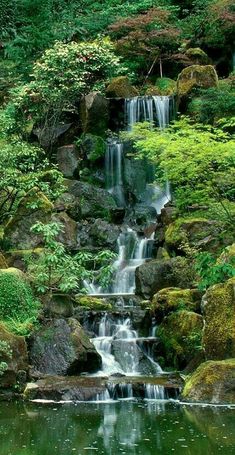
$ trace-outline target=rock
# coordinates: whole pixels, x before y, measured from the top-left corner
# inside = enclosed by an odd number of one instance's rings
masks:
[[[74,145],[67,145],[65,146],[59,147],[57,150],[57,161],[59,170],[63,173],[64,177],[69,178],[75,178],[79,176],[79,163],[80,159],[79,152],[76,146]]]
[[[76,295],[75,298],[75,306],[80,306],[87,310],[100,311],[112,310],[112,305],[109,303],[104,299],[86,295]]]
[[[78,221],[81,219],[81,211],[80,202],[78,198],[67,192],[65,192],[57,199],[54,205],[56,211],[59,212],[66,212],[73,220]]]
[[[52,221],[60,223],[63,225],[62,229],[59,233],[57,237],[57,241],[61,242],[67,249],[72,250],[76,250],[77,248],[77,223],[72,219],[68,216],[66,212],[59,212],[61,213],[54,214],[52,217]]]
[[[186,379],[186,383],[182,395],[183,400],[191,402],[201,402],[217,404],[235,404],[235,358],[221,361],[209,361],[202,363],[192,375]]]
[[[101,357],[96,351],[94,346],[91,342],[79,323],[74,319],[71,318],[67,320],[61,319],[55,319],[50,321],[31,337],[30,342],[30,349],[29,354],[30,358],[30,362],[35,370],[45,374],[60,375],[75,375],[84,372],[94,372],[101,368]]]
[[[175,80],[165,77],[162,78],[157,78],[155,85],[149,85],[146,90],[145,95],[154,96],[174,96],[177,90],[177,84]]]
[[[50,376],[39,380],[35,383],[28,383],[24,392],[24,399],[27,400],[39,399],[59,401],[84,401],[95,400],[97,394],[104,392],[106,389],[105,381],[101,378],[97,378],[85,377],[85,378],[73,376],[69,377]]]
[[[7,257],[9,267],[18,269],[24,272],[25,272],[27,268],[26,264],[28,259],[32,257],[32,258],[37,260],[39,256],[43,251],[43,248],[32,248],[34,249],[19,250],[15,249],[7,251],[6,255]]]
[[[198,48],[190,48],[186,50],[185,54],[189,59],[193,65],[206,65],[209,63],[209,59],[208,56],[202,49]]]
[[[119,236],[120,232],[120,231],[119,227],[114,224],[111,224],[106,221],[99,218],[98,218],[90,225],[89,234],[90,239],[93,246],[104,247],[105,249],[110,248],[114,249],[117,245],[117,240]]]
[[[95,187],[87,183],[78,181],[67,182],[69,192],[74,196],[79,199],[81,210],[81,214],[82,218],[97,218],[110,219],[112,211],[116,208],[116,204],[113,198],[109,193],[109,192],[103,189]]]
[[[108,108],[108,101],[104,98],[102,94],[98,92],[92,92],[82,98],[80,106],[80,112],[82,127],[84,133],[89,133],[100,136],[103,136],[108,128],[108,121],[109,117]]]
[[[44,223],[50,222],[53,208],[53,205],[43,193],[32,189],[21,201],[14,215],[5,227],[5,237],[13,248],[22,249],[28,249],[35,248],[42,245],[42,237],[31,232],[30,229],[37,221],[41,221]]]
[[[222,264],[226,263],[230,263],[234,261],[235,263],[235,243],[232,244],[227,247],[226,247],[218,259],[218,263]]]
[[[65,123],[60,123],[56,125],[51,127],[49,127],[37,128],[33,129],[33,133],[37,136],[39,142],[42,147],[47,149],[49,147],[57,141],[59,137],[69,130],[72,125],[71,123],[63,124]]]
[[[141,197],[146,190],[147,178],[147,169],[146,164],[139,160],[129,159],[125,158],[124,172],[125,186],[126,190],[134,195],[137,200],[141,203]]]
[[[27,346],[24,337],[15,335],[9,332],[6,328],[3,323],[0,322],[0,341],[6,343],[7,347],[7,351],[5,354],[1,349],[1,344],[0,347],[0,363],[5,362],[7,366],[5,371],[1,377],[0,375],[0,388],[6,388],[15,386],[17,384],[18,376],[22,371],[27,372],[28,370],[28,361]]]
[[[44,312],[47,312],[50,316],[61,317],[67,318],[73,316],[74,311],[73,307],[73,303],[71,297],[67,295],[61,294],[53,294],[49,301],[44,305]]]
[[[112,340],[112,346],[111,351],[117,361],[121,366],[124,371],[130,371],[130,367],[133,363],[133,370],[134,372],[138,364],[138,372],[143,375],[149,375],[157,373],[157,368],[153,362],[147,357],[136,343],[136,340],[128,340],[128,341],[120,339]]]
[[[179,369],[184,369],[187,365],[197,354],[201,346],[201,342],[203,325],[203,320],[202,316],[191,311],[182,310],[171,314],[165,317],[159,327],[157,333],[158,337],[163,344],[164,348],[163,356],[166,360],[166,365]]]
[[[155,316],[158,320],[172,312],[178,311],[183,309],[196,312],[200,312],[201,296],[202,298],[201,292],[196,289],[190,289],[168,288],[164,288],[154,295],[152,301],[151,308]]]
[[[203,309],[205,324],[203,334],[203,345],[207,361],[208,360],[222,360],[228,358],[235,357],[235,278],[233,278],[224,283],[218,284],[208,289],[203,299]]]
[[[0,269],[6,269],[8,266],[6,259],[2,253],[0,251]]]
[[[101,137],[93,134],[85,134],[83,138],[82,137],[82,142],[81,146],[85,155],[88,160],[94,162],[104,157],[106,149],[106,144],[105,140]]]
[[[190,93],[193,88],[201,88],[218,87],[218,77],[215,68],[211,65],[202,66],[198,65],[193,65],[183,69],[181,73],[179,74],[177,82],[177,88],[178,96],[181,97],[186,96]]]
[[[170,251],[178,251],[180,248],[183,242],[187,241],[191,247],[196,247],[202,250],[211,251],[215,251],[225,244],[226,246],[226,242],[230,240],[225,237],[227,236],[220,236],[224,230],[222,223],[212,220],[201,218],[179,218],[168,226],[165,235],[165,239],[166,245]]]
[[[151,260],[136,268],[136,294],[142,296],[147,299],[150,298],[159,291],[164,288],[174,287],[187,288],[192,286],[192,273],[191,264],[189,264],[186,258],[177,257],[167,260]]]
[[[109,85],[107,86],[106,90],[106,94],[108,98],[128,98],[138,96],[139,94],[137,89],[131,85],[127,76],[120,76],[112,79]]]
[[[166,205],[161,211],[160,217],[161,219],[161,223],[165,226],[167,226],[173,222],[174,222],[175,218],[177,214],[177,210],[174,206]]]

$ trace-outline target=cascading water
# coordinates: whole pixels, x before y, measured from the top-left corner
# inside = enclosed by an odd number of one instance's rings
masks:
[[[116,140],[107,143],[107,146],[105,159],[106,177],[106,186],[108,191],[112,194],[118,205],[122,207],[125,206],[124,186],[123,181],[123,144]]]
[[[170,117],[170,104],[174,98],[167,96],[154,96],[148,97],[144,96],[142,97],[136,97],[125,100],[125,112],[127,127],[129,131],[133,128],[134,124],[138,122],[143,122],[145,121],[156,124],[162,129],[166,127],[169,123]]]

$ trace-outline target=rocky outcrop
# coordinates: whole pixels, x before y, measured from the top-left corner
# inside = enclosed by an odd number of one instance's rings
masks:
[[[76,146],[72,144],[73,145],[68,145],[60,147],[57,150],[57,159],[58,167],[59,169],[66,178],[78,178],[79,174],[79,163],[80,159],[79,152]]]
[[[177,92],[179,97],[187,96],[193,88],[201,88],[218,87],[218,77],[215,68],[211,65],[207,65],[203,66],[199,65],[193,65],[183,69],[181,73],[179,74],[177,84]]]
[[[200,312],[201,299],[202,295],[197,289],[190,289],[170,288],[166,288],[161,290],[156,294],[153,297],[151,305],[151,308],[154,314],[158,321],[163,317],[173,312],[184,309],[190,311],[196,312]]]
[[[203,335],[203,346],[205,351],[206,359],[211,360],[222,360],[228,358],[235,357],[235,278],[233,278],[224,283],[218,284],[208,289],[203,299],[203,310],[205,323]]]
[[[28,365],[28,361],[27,346],[24,337],[15,335],[9,332],[6,328],[3,323],[0,323],[0,342],[5,342],[4,343],[5,349],[1,349],[1,343],[0,344],[0,366],[3,361],[5,365],[4,371],[2,375],[0,375],[0,388],[9,388],[14,386],[18,383],[26,381],[27,377]]]
[[[159,327],[157,333],[160,340],[163,344],[163,356],[167,365],[182,370],[197,356],[199,349],[201,349],[201,343],[203,324],[203,320],[202,316],[191,311],[182,310],[165,317]]]
[[[81,214],[82,218],[97,218],[110,219],[112,211],[116,208],[116,204],[112,196],[105,190],[94,186],[84,182],[78,181],[67,181],[68,190],[79,202],[81,210]]]
[[[92,92],[82,98],[80,105],[80,115],[82,127],[84,133],[89,133],[94,134],[100,136],[104,135],[108,127],[108,121],[109,117],[108,108],[108,101],[104,98],[102,94],[98,92]]]
[[[109,85],[107,86],[106,91],[106,96],[109,98],[128,98],[138,96],[138,90],[130,84],[129,80],[127,76],[120,76],[112,79]]]
[[[164,288],[175,287],[186,288],[191,287],[193,277],[192,277],[190,264],[188,262],[185,258],[176,257],[168,260],[153,260],[145,263],[136,269],[136,294],[142,296],[147,299],[150,298],[159,291]]]
[[[72,219],[68,216],[66,212],[59,212],[61,213],[54,214],[51,220],[62,224],[62,228],[57,237],[57,241],[61,242],[67,249],[72,250],[76,250],[77,246],[77,223]]]
[[[197,369],[191,376],[187,378],[185,386],[182,395],[182,399],[191,402],[202,402],[218,404],[235,404],[235,358],[222,361],[208,361],[200,365]]]
[[[30,362],[34,370],[43,374],[60,375],[75,375],[84,372],[94,372],[101,368],[101,358],[96,351],[94,346],[91,342],[79,323],[75,319],[71,318],[67,320],[61,319],[55,319],[50,321],[31,337],[29,354],[30,358]]]

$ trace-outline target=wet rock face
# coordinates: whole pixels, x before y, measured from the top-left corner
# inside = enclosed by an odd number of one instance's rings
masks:
[[[183,399],[187,401],[198,402],[203,402],[221,404],[235,404],[235,358],[222,361],[209,361],[202,363],[192,375],[187,380],[182,395]]]
[[[5,362],[7,366],[5,371],[1,377],[0,375],[0,387],[7,388],[14,386],[19,380],[19,379],[24,377],[26,379],[28,368],[28,358],[26,342],[24,337],[15,335],[11,333],[6,329],[2,323],[0,323],[0,341],[7,344],[7,348],[6,352],[1,351],[1,346],[0,349],[0,362]]]
[[[31,337],[30,344],[30,353],[29,351],[30,361],[34,370],[44,374],[67,375],[78,374],[82,372],[96,372],[101,366],[101,358],[96,351],[94,346],[90,341],[88,337],[78,322],[71,318],[66,321],[63,319],[56,319],[49,322]]]
[[[235,357],[235,291],[234,293],[235,285],[235,278],[232,278],[225,283],[216,285],[208,289],[203,299],[203,310],[205,322],[203,337],[203,346],[205,350],[206,359],[211,360],[223,360],[223,359]]]

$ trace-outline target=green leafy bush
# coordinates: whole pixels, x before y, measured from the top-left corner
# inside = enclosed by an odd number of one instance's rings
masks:
[[[222,261],[219,260],[210,253],[206,252],[200,252],[196,257],[196,262],[195,269],[199,276],[200,279],[198,288],[201,290],[205,290],[209,287],[215,284],[224,282],[230,278],[235,277],[235,256],[231,256],[228,260]]]

